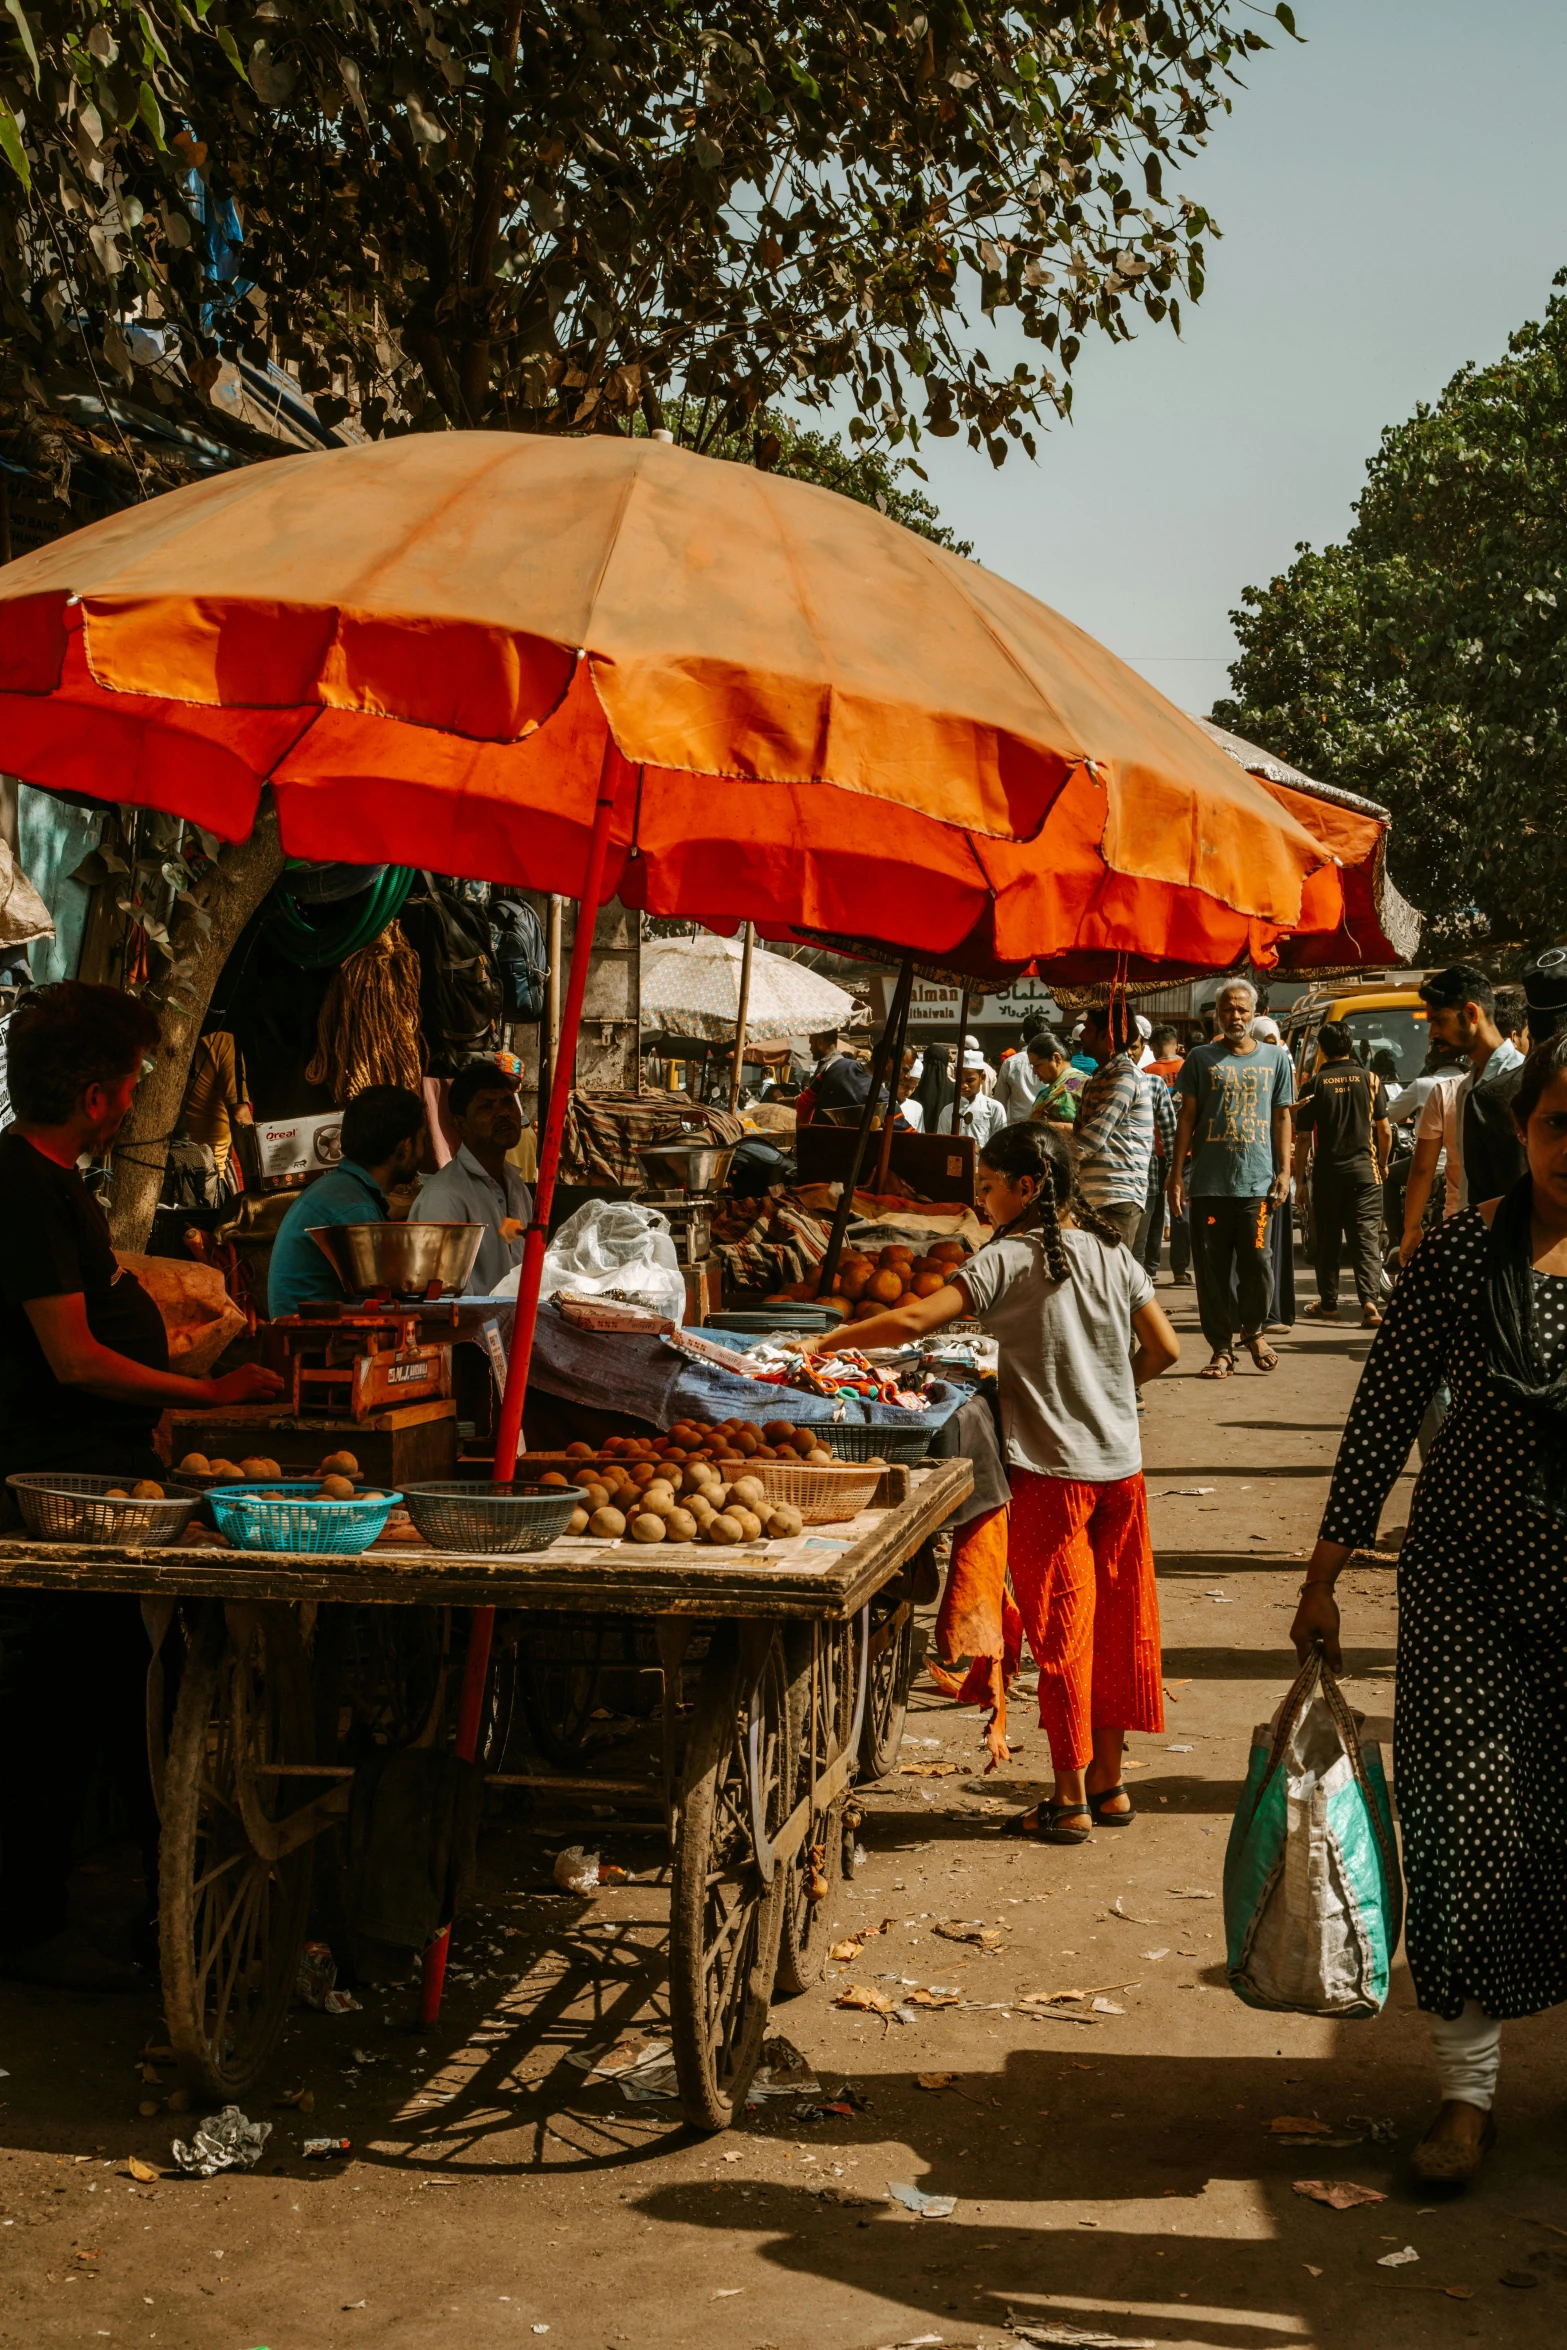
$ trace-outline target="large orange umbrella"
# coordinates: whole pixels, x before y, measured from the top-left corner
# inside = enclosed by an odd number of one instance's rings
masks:
[[[1296,930],[1327,853],[1309,830],[1143,681],[1075,628],[1004,582],[834,493],[643,441],[448,433],[274,461],[181,490],[47,546],[0,570],[0,733],[6,769],[37,785],[156,807],[241,840],[271,785],[285,848],[298,856],[407,863],[578,895],[583,903],[562,1019],[561,1057],[573,1055],[597,905],[611,893],[645,909],[845,930],[867,926],[902,950],[1170,952],[1211,969]],[[498,1479],[514,1473],[567,1088],[552,1091],[493,1464]],[[475,1752],[492,1614],[479,1611],[464,1676],[457,1751]],[[436,2008],[445,1946],[427,1970],[423,2015]]]
[[[284,459],[188,487],[42,548],[0,571],[0,715],[8,766],[31,782],[156,806],[242,839],[270,781],[291,854],[391,859],[576,894],[608,751],[619,760],[606,887],[647,910],[864,931],[870,905],[889,944],[950,956],[969,939],[1006,961],[1083,949],[1221,966],[1317,917],[1306,892],[1327,861],[1321,842],[1147,683],[1080,631],[1006,582],[835,493],[644,440],[454,433]]]

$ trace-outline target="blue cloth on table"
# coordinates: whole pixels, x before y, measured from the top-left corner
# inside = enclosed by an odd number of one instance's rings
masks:
[[[583,1331],[566,1322],[551,1305],[540,1306],[530,1369],[530,1385],[594,1408],[625,1413],[663,1430],[687,1414],[714,1419],[787,1417],[801,1425],[867,1421],[892,1428],[939,1427],[972,1391],[954,1382],[933,1382],[926,1410],[917,1411],[851,1399],[845,1403],[752,1379],[679,1354],[657,1336]],[[514,1299],[485,1297],[441,1301],[458,1307],[458,1338],[479,1342],[482,1323],[493,1319],[508,1353],[515,1311]],[[702,1332],[716,1343],[730,1344],[730,1333]]]

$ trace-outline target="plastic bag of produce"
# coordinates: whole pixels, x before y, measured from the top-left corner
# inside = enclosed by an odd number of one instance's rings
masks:
[[[678,1324],[683,1322],[686,1303],[685,1283],[667,1220],[661,1213],[632,1202],[595,1199],[576,1211],[557,1231],[545,1254],[540,1295],[546,1299],[562,1288],[577,1296],[616,1296],[644,1304]],[[496,1288],[496,1296],[516,1296],[520,1274],[515,1268]]]
[[[1246,1784],[1232,1824],[1225,1864],[1224,1891],[1228,1976],[1237,1994],[1251,2006],[1337,2017],[1372,2016],[1382,2008],[1402,1925],[1403,1888],[1380,1747],[1360,1742],[1356,1720],[1318,1648],[1271,1720],[1255,1730]]]

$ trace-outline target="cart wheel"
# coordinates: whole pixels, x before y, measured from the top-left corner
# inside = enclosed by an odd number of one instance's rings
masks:
[[[563,1767],[581,1761],[595,1742],[591,1716],[598,1705],[602,1667],[612,1654],[612,1619],[584,1616],[531,1623],[516,1649],[516,1695],[535,1745],[546,1758]]]
[[[670,1995],[673,2050],[683,2112],[693,2127],[711,2132],[727,2128],[742,2108],[766,2030],[788,1871],[776,1864],[766,1884],[757,1852],[754,1819],[767,1838],[776,1835],[788,1814],[793,1783],[789,1698],[780,1637],[768,1627],[743,1641],[726,1625],[713,1638],[689,1727],[678,1837],[671,1882]]]
[[[428,1743],[434,1734],[452,1686],[459,1677],[450,1660],[451,1610],[433,1607],[331,1606],[319,1610],[312,1654],[317,1759],[359,1762],[379,1746],[403,1747]]]
[[[878,1780],[893,1768],[901,1743],[915,1660],[915,1627],[912,1602],[901,1579],[883,1592],[872,1607],[870,1673],[859,1751],[861,1781]]]
[[[826,1624],[794,1626],[784,1636],[790,1680],[791,1733],[795,1764],[790,1809],[804,1799],[817,1779],[842,1751],[852,1731],[853,1697],[851,1644],[858,1626]],[[805,1991],[820,1977],[830,1936],[829,1906],[843,1867],[845,1793],[841,1793],[824,1812],[817,1812],[786,1868],[776,1990],[788,1996]]]
[[[257,1776],[257,1764],[314,1760],[309,1679],[294,1617],[288,1607],[238,1605],[225,1612],[214,1605],[204,1611],[185,1660],[165,1765],[160,1853],[160,1945],[162,1982],[171,2043],[192,2088],[224,2099],[252,2086],[271,2055],[293,1989],[306,1926],[313,1837],[290,1841],[284,1823],[319,1790],[308,1780]]]

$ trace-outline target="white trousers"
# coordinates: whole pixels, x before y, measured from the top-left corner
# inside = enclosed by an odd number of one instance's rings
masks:
[[[1430,2036],[1443,2099],[1459,2100],[1489,2112],[1492,2106],[1498,2077],[1501,2048],[1501,2023],[1470,1998],[1457,2019],[1430,2018]]]

